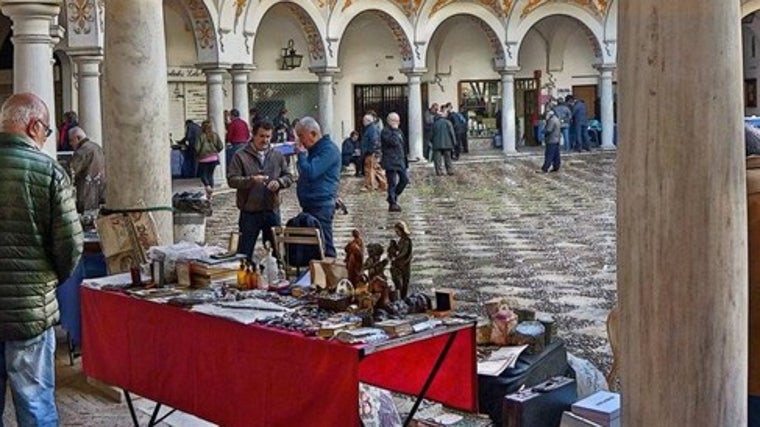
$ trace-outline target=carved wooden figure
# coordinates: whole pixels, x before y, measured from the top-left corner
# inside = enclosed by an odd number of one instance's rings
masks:
[[[345,250],[346,254],[345,261],[348,272],[348,280],[355,286],[359,284],[364,262],[364,244],[359,231],[355,229],[352,232],[353,240],[346,245]]]
[[[407,297],[410,278],[410,267],[412,256],[412,244],[408,227],[405,222],[399,222],[395,224],[394,229],[399,239],[391,241],[387,252],[391,262],[391,278],[402,299]]]

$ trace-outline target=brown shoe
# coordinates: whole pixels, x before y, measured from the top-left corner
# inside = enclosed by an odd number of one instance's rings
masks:
[[[400,212],[402,211],[401,207],[397,204],[391,204],[389,207],[389,212]]]

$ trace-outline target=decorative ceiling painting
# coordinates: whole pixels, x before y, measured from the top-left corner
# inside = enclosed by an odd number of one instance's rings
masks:
[[[296,4],[292,3],[287,3],[287,8],[294,14],[305,34],[309,46],[309,53],[312,60],[317,61],[323,60],[325,57],[325,49],[323,41],[319,31],[312,19],[305,10]]]
[[[67,3],[68,21],[73,24],[72,29],[75,34],[89,34],[92,30],[92,24],[96,19],[98,14],[96,9],[95,0],[72,0]]]

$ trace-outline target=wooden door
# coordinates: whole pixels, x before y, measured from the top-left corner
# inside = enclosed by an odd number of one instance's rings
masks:
[[[398,113],[400,117],[400,128],[404,133],[407,146],[405,148],[408,153],[408,119],[409,115],[408,106],[408,86],[404,84],[385,84],[381,85],[354,85],[354,113],[355,129],[361,133],[363,127],[362,122],[362,118],[365,113],[370,110],[374,110],[385,125],[385,120],[388,114],[392,112]],[[428,88],[427,84],[421,85],[422,105],[423,111],[428,101]]]
[[[597,117],[597,113],[596,108],[597,104],[596,102],[598,95],[598,85],[576,85],[572,87],[572,93],[576,99],[582,99],[585,103],[587,107],[588,115],[589,120],[593,119]]]

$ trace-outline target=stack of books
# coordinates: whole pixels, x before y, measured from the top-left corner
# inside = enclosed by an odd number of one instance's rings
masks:
[[[572,413],[591,421],[604,427],[620,427],[620,395],[616,393],[604,391],[599,391],[587,397],[572,405]]]
[[[204,260],[195,260],[190,263],[190,268],[191,282],[194,287],[206,287],[213,281],[236,280],[238,268],[240,264],[239,260],[234,259],[221,262],[217,261],[208,262]]]

